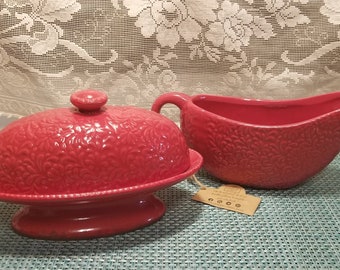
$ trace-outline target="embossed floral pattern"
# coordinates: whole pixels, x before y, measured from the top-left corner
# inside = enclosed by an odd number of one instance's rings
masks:
[[[133,105],[149,109],[156,96],[169,91],[181,91],[189,94],[202,93],[241,96],[248,98],[284,99],[315,95],[339,90],[340,76],[338,51],[340,47],[339,5],[337,0],[265,0],[261,1],[229,0],[102,0],[96,1],[74,0],[5,0],[0,2],[0,114],[23,116],[49,108],[68,105],[69,96],[73,91],[83,88],[94,88],[107,91],[111,103]],[[172,108],[164,108],[165,114],[176,120],[179,111]]]
[[[118,107],[108,107],[102,113],[84,116],[79,113],[66,108],[59,109],[37,114],[24,118],[9,126],[0,133],[0,192],[14,194],[44,195],[49,194],[64,194],[101,191],[130,187],[169,178],[184,172],[188,169],[190,164],[188,147],[178,127],[170,121],[155,113],[137,108],[116,106]]]
[[[304,181],[324,168],[340,152],[340,127],[339,123],[340,115],[339,110],[331,110],[324,114],[322,110],[304,121],[280,123],[280,114],[275,115],[279,117],[273,120],[277,124],[271,124],[257,115],[257,117],[253,117],[256,113],[256,105],[249,109],[251,116],[240,117],[242,121],[230,121],[229,117],[223,117],[225,112],[229,116],[227,108],[234,102],[213,100],[213,105],[207,106],[209,113],[200,107],[190,103],[182,109],[181,125],[189,146],[203,155],[205,169],[217,177],[227,182],[259,188],[289,188]],[[308,109],[316,111],[320,104],[315,99]],[[333,95],[327,107],[335,101],[339,101],[340,95]],[[202,100],[207,103],[212,101],[208,96]],[[295,108],[287,105],[289,114],[289,108]],[[259,124],[259,119],[265,121]]]

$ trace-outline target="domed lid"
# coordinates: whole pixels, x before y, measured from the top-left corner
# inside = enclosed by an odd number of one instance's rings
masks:
[[[83,193],[123,188],[153,182],[180,174],[189,168],[190,164],[189,150],[180,129],[171,121],[157,113],[139,108],[126,106],[104,106],[108,99],[105,93],[92,90],[82,90],[74,93],[70,99],[75,108],[59,108],[46,111],[22,118],[10,124],[0,132],[0,193],[38,195]]]

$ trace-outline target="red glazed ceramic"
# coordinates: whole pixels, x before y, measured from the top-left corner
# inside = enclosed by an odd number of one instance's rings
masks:
[[[196,151],[189,149],[180,130],[173,122],[154,112],[127,106],[105,106],[107,95],[101,92],[90,90],[86,90],[73,93],[70,100],[76,107],[53,109],[22,118],[6,126],[0,133],[0,200],[25,205],[14,217],[11,225],[19,233],[36,238],[57,239],[79,239],[105,236],[130,231],[150,224],[161,218],[165,211],[165,205],[152,193],[178,182],[195,173],[202,164],[202,157]]]
[[[204,168],[210,173],[220,179],[232,183],[259,188],[278,189],[293,187],[319,172],[333,160],[340,150],[340,91],[328,94],[295,100],[279,100],[275,101],[242,99],[238,98],[207,95],[198,95],[191,97],[181,93],[167,93],[158,98],[153,105],[152,110],[159,112],[164,104],[169,103],[177,105],[181,110],[181,127],[188,144],[202,155],[204,160]]]

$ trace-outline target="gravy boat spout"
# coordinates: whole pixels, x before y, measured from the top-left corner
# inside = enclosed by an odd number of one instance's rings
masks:
[[[182,93],[173,92],[162,95],[155,100],[151,110],[159,112],[164,104],[169,103],[177,105],[181,110],[181,129],[189,145],[204,157],[204,167],[209,173],[226,182],[259,188],[269,188],[278,189],[289,188],[301,183],[319,172],[331,162],[340,151],[340,91],[306,98],[289,100],[261,100],[209,95],[197,95],[191,97]]]

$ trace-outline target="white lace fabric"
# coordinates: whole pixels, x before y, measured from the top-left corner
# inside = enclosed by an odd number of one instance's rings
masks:
[[[76,90],[90,88],[105,91],[110,97],[109,103],[115,105],[132,105],[148,109],[158,95],[170,91],[180,91],[191,95],[201,93],[268,99],[288,99],[339,91],[340,75],[340,6],[339,0],[99,0],[95,1],[67,0],[1,0],[0,5],[0,115],[21,116],[54,107],[69,106],[69,95]],[[179,112],[174,107],[167,107],[164,112],[171,118]]]

